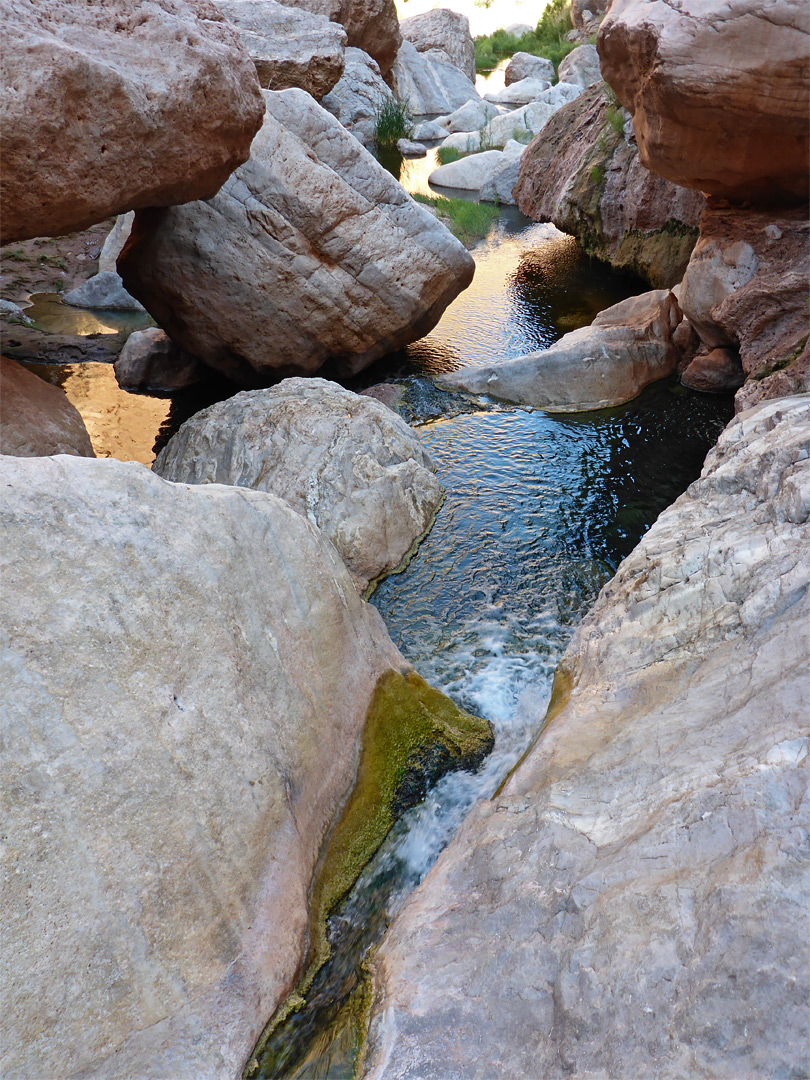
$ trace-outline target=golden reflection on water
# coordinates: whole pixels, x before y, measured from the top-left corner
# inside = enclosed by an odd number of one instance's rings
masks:
[[[68,399],[80,413],[87,429],[96,456],[138,462],[150,467],[155,457],[153,448],[162,425],[167,421],[172,404],[171,399],[129,393],[118,387],[112,364],[98,363],[82,363],[70,365],[45,365],[27,363],[23,365],[48,382],[63,388]]]
[[[35,293],[30,296],[28,305],[24,309],[25,315],[45,332],[79,336],[105,335],[131,331],[153,325],[153,320],[144,312],[123,312],[90,310],[74,307],[64,303],[60,295],[55,293]]]

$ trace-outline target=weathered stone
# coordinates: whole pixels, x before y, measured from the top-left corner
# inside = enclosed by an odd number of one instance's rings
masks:
[[[533,101],[540,100],[545,92],[550,88],[549,80],[532,77],[528,77],[522,80],[514,82],[497,92],[484,95],[486,101],[501,105],[521,106]]]
[[[810,7],[796,0],[770,0],[765,5],[746,0],[688,0],[675,6],[663,0],[614,0],[599,30],[598,45],[603,74],[633,116],[642,164],[674,182],[733,200],[807,198],[810,139],[807,117],[810,106]]]
[[[455,148],[464,153],[475,153],[482,149],[482,136],[484,149],[502,148],[511,140],[524,140],[540,133],[549,119],[555,113],[555,107],[541,100],[504,114],[499,115],[488,121],[481,129],[470,132],[458,132],[447,137],[441,145]]]
[[[444,139],[447,134],[445,129],[434,121],[423,121],[415,124],[412,130],[412,137],[417,140],[422,142],[427,141],[433,142]]]
[[[374,959],[375,992],[365,1075],[370,1080],[524,1080],[528,1077],[708,1077],[801,1076],[807,1065],[808,936],[805,931],[810,892],[806,838],[810,823],[808,791],[808,595],[807,524],[810,507],[810,396],[768,403],[731,423],[708,458],[701,478],[658,519],[600,596],[576,632],[560,667],[546,725],[528,755],[493,799],[481,801],[395,920]]]
[[[471,155],[439,167],[430,173],[429,181],[432,186],[454,188],[459,190],[478,191],[493,178],[496,171],[506,160],[502,150],[489,150]]]
[[[35,457],[64,454],[88,457],[95,456],[86,428],[79,413],[68,400],[63,390],[46,382],[10,358],[0,355],[0,455]]]
[[[441,376],[441,384],[450,388],[541,408],[551,412],[577,412],[614,406],[635,398],[646,385],[675,372],[678,356],[671,335],[682,318],[675,299],[669,290],[659,290],[632,297],[601,312],[591,325],[568,333],[548,349],[474,368],[466,368]]]
[[[384,722],[393,714],[410,744],[474,747],[492,736],[407,669],[374,608],[363,604],[333,546],[300,515],[272,495],[234,487],[172,485],[135,463],[61,457],[2,460],[2,628],[3,815],[7,865],[1,900],[12,950],[4,957],[3,1076],[170,1077],[174,1080],[237,1080],[262,1026],[297,980],[308,938],[308,895],[311,884],[322,904],[355,875],[369,852],[355,818],[384,831],[401,770],[393,755],[377,756],[371,779],[390,794],[378,804],[357,801],[355,783],[368,786],[365,739],[385,740]],[[352,867],[328,848],[329,867],[312,878],[325,836],[333,824],[352,853]]]
[[[603,17],[610,5],[610,0],[571,0],[571,18],[575,28],[580,31],[589,32],[594,29],[594,25]]]
[[[368,148],[374,147],[376,139],[376,116],[384,102],[393,101],[393,93],[384,81],[376,61],[362,50],[351,47],[346,49],[346,56],[344,72],[335,87],[322,101],[322,105]]]
[[[703,352],[694,357],[681,374],[681,382],[690,388],[709,393],[728,393],[737,390],[743,383],[745,378],[739,357],[735,351],[728,349],[715,349],[708,352]]]
[[[161,329],[152,327],[130,335],[114,365],[116,380],[122,389],[139,392],[149,391],[172,392],[188,388],[212,377],[211,369],[175,345]]]
[[[443,496],[443,488],[434,475],[435,467],[412,429],[381,403],[353,393],[331,382],[317,379],[287,379],[272,389],[242,393],[198,413],[185,423],[158,456],[153,469],[166,479],[186,483],[214,483],[238,485],[275,494],[319,527],[337,548],[360,592],[379,575],[396,569],[430,525]]]
[[[752,402],[808,389],[806,359],[801,358],[810,333],[810,315],[807,304],[807,284],[810,279],[810,227],[805,209],[775,212],[740,209],[708,209],[701,219],[700,234],[680,289],[681,307],[708,349],[731,347],[738,351],[747,380],[761,384]]]
[[[125,214],[118,215],[112,228],[104,242],[98,260],[98,273],[110,272],[117,273],[117,259],[130,234],[135,215],[134,211],[130,211]]]
[[[249,158],[213,200],[137,216],[132,238],[118,261],[125,283],[178,345],[243,386],[262,385],[282,375],[314,372],[330,357],[345,371],[359,371],[379,357],[423,336],[436,324],[447,305],[471,281],[475,264],[461,244],[426,210],[411,199],[392,176],[330,115],[302,91],[265,92],[267,115]]]
[[[118,311],[144,311],[142,305],[126,291],[119,275],[113,271],[103,271],[86,280],[82,284],[62,295],[63,302],[69,305],[88,309]]]
[[[810,392],[810,343],[806,342],[796,356],[791,358],[784,368],[778,369],[758,380],[748,379],[735,396],[735,410],[739,412],[749,409],[768,399],[803,393]]]
[[[397,149],[403,158],[421,158],[426,156],[427,150],[422,143],[405,138],[397,140]]]
[[[507,86],[527,78],[534,78],[546,80],[550,82],[556,78],[555,66],[551,60],[528,53],[519,51],[513,54],[507,65],[504,73],[505,85]]]
[[[113,4],[90,4],[80,0],[3,0],[2,94],[0,98],[3,147],[2,242],[71,232],[130,209],[174,204],[213,196],[232,171],[248,157],[250,144],[262,121],[263,105],[253,65],[234,30],[207,0],[192,4],[187,0],[118,0]]]
[[[379,66],[384,78],[388,78],[402,41],[394,0],[281,0],[288,6],[302,9],[322,15],[342,25],[346,31],[349,46],[362,50],[371,56]]]
[[[443,134],[463,132],[475,132],[499,115],[499,110],[492,104],[483,100],[469,101],[448,115],[438,116],[434,122],[443,129]]]
[[[289,7],[274,0],[213,0],[226,19],[236,26],[242,41],[254,62],[261,87],[278,91],[298,86],[319,101],[331,91],[342,75],[347,37],[341,26],[322,15]]]
[[[474,84],[476,76],[475,51],[468,17],[446,8],[439,7],[403,20],[400,26],[403,39],[413,44],[419,52],[427,52],[434,49],[443,52],[449,61],[461,71]]]
[[[560,82],[568,82],[586,88],[602,80],[598,52],[593,44],[584,44],[571,51],[560,63],[558,67],[558,75]]]
[[[608,101],[604,82],[586,89],[576,100],[562,107],[554,114],[525,153],[515,189],[516,202],[523,213],[537,221],[552,221],[558,228],[576,237],[585,251],[619,268],[634,270],[659,287],[672,286],[682,278],[697,237],[697,228],[706,203],[702,194],[676,186],[640,165],[635,142],[622,123],[622,113]]]
[[[444,53],[438,50],[431,50],[421,54],[411,42],[403,41],[391,73],[392,86],[396,97],[405,103],[415,116],[438,114],[448,114],[470,101],[480,100],[480,96],[471,80],[449,61]]]
[[[522,154],[526,149],[525,145],[512,141],[504,147],[504,159],[495,169],[487,180],[482,184],[479,197],[481,201],[492,202],[502,205],[515,205],[516,201],[512,193],[518,178]]]

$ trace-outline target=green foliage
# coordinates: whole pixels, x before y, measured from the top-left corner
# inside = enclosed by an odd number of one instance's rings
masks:
[[[491,35],[475,38],[476,71],[488,71],[495,67],[500,60],[520,51],[549,58],[557,68],[564,57],[576,47],[576,43],[567,41],[566,37],[572,28],[570,9],[570,0],[551,0],[534,30],[517,37],[500,28]]]
[[[593,165],[590,171],[590,178],[594,184],[602,184],[606,175],[606,171],[604,165],[598,163]]]
[[[412,196],[416,201],[433,207],[437,213],[447,224],[456,237],[466,244],[482,238],[487,234],[492,224],[499,216],[498,208],[493,205],[474,202],[459,198],[449,198],[434,196],[427,196],[417,193]]]
[[[413,119],[406,104],[396,99],[387,99],[379,104],[375,112],[375,139],[378,149],[394,149],[399,139],[410,138],[413,130]]]
[[[531,142],[534,137],[532,131],[525,127],[514,127],[512,134],[512,139],[527,146]]]
[[[625,118],[621,108],[616,108],[611,105],[607,110],[607,122],[616,134],[622,134],[624,129]]]
[[[9,251],[3,251],[2,254],[3,258],[11,259],[17,261],[24,261],[26,257],[22,248]]]
[[[461,159],[463,155],[457,148],[446,146],[440,146],[437,151],[438,158],[442,165],[444,165]]]
[[[479,130],[479,152],[484,152],[493,149],[491,122],[488,121],[483,124]]]

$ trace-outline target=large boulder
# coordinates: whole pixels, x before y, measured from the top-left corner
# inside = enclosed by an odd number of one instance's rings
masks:
[[[575,100],[556,111],[523,156],[514,195],[520,210],[535,221],[552,221],[559,229],[575,236],[585,251],[621,269],[629,269],[647,278],[654,287],[671,287],[681,280],[698,234],[698,224],[706,203],[702,194],[673,184],[642,166],[626,113],[609,100],[604,82],[588,88]]]
[[[810,132],[807,121],[810,104],[810,7],[799,0],[769,0],[764,4],[745,0],[690,0],[674,5],[663,0],[614,0],[600,28],[598,43],[603,75],[632,114],[642,163],[674,182],[733,200],[778,200],[791,196],[807,199]]]
[[[435,49],[422,53],[409,41],[403,41],[391,73],[391,84],[398,99],[404,102],[415,116],[451,113],[469,101],[478,101],[480,97],[472,80],[448,60],[445,53]]]
[[[114,370],[117,383],[123,389],[134,392],[150,392],[171,393],[186,389],[211,378],[213,372],[199,361],[176,346],[163,331],[154,327],[131,333],[114,364]]]
[[[504,148],[504,157],[482,185],[480,190],[479,197],[481,201],[495,203],[499,205],[516,205],[513,191],[519,174],[521,158],[526,149],[526,145],[511,140]]]
[[[339,552],[360,591],[382,574],[397,569],[429,527],[444,496],[433,463],[410,427],[382,403],[353,393],[323,379],[287,379],[272,389],[241,393],[196,414],[183,425],[158,456],[153,469],[166,479],[179,482],[232,484],[275,494],[320,528]]]
[[[551,60],[525,52],[517,51],[511,58],[507,64],[504,74],[504,80],[507,87],[526,78],[535,78],[549,81],[553,81],[557,75],[554,64]]]
[[[320,14],[294,9],[272,0],[213,0],[224,16],[237,27],[240,36],[254,62],[261,86],[266,89],[279,90],[297,87],[306,91],[319,101],[335,86],[343,71],[346,34],[340,25]]]
[[[810,396],[767,403],[730,424],[707,459],[702,477],[662,515],[621,566],[575,634],[560,666],[546,724],[531,750],[493,799],[480,801],[427,877],[401,910],[374,958],[374,1001],[364,1075],[371,1080],[470,1080],[590,1077],[714,1077],[720,1079],[802,1076],[807,1070],[808,937],[805,926],[810,899],[808,767],[810,568],[806,544],[810,503]]]
[[[494,93],[485,94],[486,101],[505,106],[518,107],[541,99],[544,93],[551,87],[548,80],[531,77],[512,83],[501,90]]]
[[[412,43],[419,52],[427,52],[434,49],[443,52],[449,61],[453,64],[474,83],[476,78],[475,47],[470,31],[469,19],[464,15],[446,8],[438,7],[421,14],[415,15],[402,21],[400,27],[403,39]]]
[[[384,77],[388,78],[402,41],[396,9],[394,0],[281,0],[288,6],[303,9],[323,16],[342,25],[346,29],[348,45],[362,50],[372,56],[378,65]]]
[[[248,163],[238,169],[213,200],[138,215],[132,235],[117,264],[126,285],[178,345],[243,386],[260,386],[285,375],[314,372],[330,357],[346,372],[359,371],[379,357],[425,335],[435,326],[448,304],[472,279],[475,264],[464,248],[424,207],[418,206],[342,125],[301,90],[266,92],[267,114]]]
[[[681,319],[681,314],[674,296],[667,290],[658,290],[627,299],[601,312],[591,325],[568,333],[548,349],[440,376],[442,385],[454,390],[487,395],[503,400],[545,409],[551,412],[577,412],[614,406],[635,398],[646,385],[675,372],[679,353],[671,338]]]
[[[251,142],[262,121],[263,105],[255,69],[235,30],[207,0],[193,3],[188,0],[120,0],[107,4],[89,4],[83,0],[2,0],[4,46],[0,60],[0,122],[3,132],[2,204],[2,242],[73,232],[128,209],[169,205],[212,197],[236,167],[247,159]]]
[[[595,47],[591,44],[583,44],[575,49],[563,58],[558,67],[558,77],[561,82],[568,82],[586,88],[593,84],[602,80],[602,74],[600,68],[599,55]]]
[[[2,810],[6,864],[1,899],[10,949],[3,959],[3,1077],[170,1077],[174,1080],[237,1080],[263,1026],[299,977],[308,938],[308,896],[311,885],[323,904],[351,879],[370,852],[356,818],[373,831],[388,803],[357,800],[370,770],[379,792],[408,773],[389,750],[370,767],[360,737],[390,748],[392,717],[402,744],[479,747],[490,738],[488,731],[418,679],[395,649],[377,612],[362,602],[333,546],[300,515],[272,495],[238,488],[171,484],[134,463],[60,458],[3,458],[0,690],[3,731]],[[325,868],[314,873],[325,837],[334,823],[344,844],[342,856],[327,843]]]
[[[0,455],[35,457],[63,454],[88,457],[95,456],[87,430],[79,412],[68,400],[63,390],[46,382],[12,359],[0,355]]]
[[[430,185],[477,192],[491,179],[496,171],[505,161],[505,154],[500,150],[495,149],[472,154],[439,167],[431,172],[429,178]]]
[[[368,148],[374,147],[376,139],[376,116],[382,105],[393,100],[393,93],[384,81],[376,61],[362,50],[350,47],[346,49],[344,71],[335,87],[322,101],[322,105]]]
[[[810,224],[804,209],[776,212],[726,208],[708,209],[701,220],[700,235],[679,290],[681,307],[706,349],[729,348],[736,350],[748,381],[739,393],[738,407],[746,408],[768,397],[806,391],[810,386],[806,349],[810,332],[810,315],[807,302],[807,284],[810,279]]]

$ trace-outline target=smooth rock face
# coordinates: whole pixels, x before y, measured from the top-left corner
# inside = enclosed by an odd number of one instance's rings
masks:
[[[4,46],[1,63],[0,123],[3,133],[2,242],[69,233],[128,210],[150,206],[164,206],[212,197],[234,169],[248,158],[250,144],[262,121],[263,105],[253,65],[234,30],[207,0],[192,4],[186,0],[118,0],[113,4],[91,4],[78,0],[2,0]]]
[[[161,329],[153,327],[131,333],[114,365],[116,380],[122,389],[139,392],[149,391],[172,392],[182,390],[211,378],[212,370],[176,346]]]
[[[88,309],[120,311],[143,311],[143,306],[126,291],[120,277],[116,272],[102,271],[63,295],[62,300],[69,305]]]
[[[427,52],[434,49],[439,50],[474,84],[476,76],[475,49],[467,16],[458,13],[447,8],[438,7],[418,15],[413,16],[402,21],[400,27],[403,39],[413,44],[419,52]]]
[[[407,104],[414,116],[423,116],[429,114],[448,114],[470,101],[481,100],[471,80],[449,61],[445,53],[435,49],[422,53],[409,41],[403,41],[391,73],[391,82],[396,97]]]
[[[254,62],[261,86],[266,89],[279,90],[297,87],[306,91],[319,101],[335,86],[342,74],[347,36],[341,26],[322,15],[288,7],[273,0],[214,0],[224,17],[236,26],[243,42]]]
[[[392,92],[383,79],[376,61],[362,50],[350,47],[346,49],[346,60],[343,74],[334,88],[322,101],[322,106],[333,115],[367,147],[372,147],[376,140],[376,114],[383,103],[394,98]]]
[[[117,259],[130,234],[135,214],[134,210],[116,217],[115,223],[104,241],[98,261],[98,273],[117,272]]]
[[[688,0],[675,6],[663,0],[614,0],[599,32],[598,43],[603,75],[632,114],[642,163],[676,183],[734,200],[779,200],[790,196],[807,199],[810,140],[807,117],[810,106],[810,8],[799,0],[769,0],[765,4],[744,0]]]
[[[502,205],[515,205],[516,201],[513,195],[513,191],[519,174],[522,153],[527,148],[523,145],[511,142],[504,149],[504,159],[481,186],[479,198],[485,202],[492,202]],[[513,151],[513,147],[520,148]]]
[[[478,191],[491,179],[498,168],[505,160],[503,152],[498,149],[474,154],[439,167],[430,174],[429,180],[432,185],[471,191]]]
[[[596,82],[601,81],[603,77],[600,68],[599,55],[595,47],[590,44],[585,44],[576,48],[561,61],[558,68],[559,81],[572,83],[586,88]]]
[[[497,107],[487,101],[479,100],[468,102],[447,115],[437,117],[435,123],[444,129],[444,133],[473,132],[478,130],[500,114]]]
[[[578,412],[613,406],[635,398],[645,386],[674,372],[677,364],[677,353],[671,335],[682,317],[674,297],[668,290],[659,290],[632,297],[601,312],[591,325],[566,334],[550,348],[493,364],[465,369],[441,376],[441,384],[450,388],[541,408],[551,412]]]
[[[460,243],[427,210],[413,202],[391,175],[330,115],[301,90],[266,92],[267,114],[248,161],[212,200],[138,216],[132,238],[118,262],[125,283],[178,345],[243,386],[256,386],[282,375],[314,372],[330,357],[346,371],[359,371],[379,357],[429,333],[449,303],[471,281],[475,263]]]
[[[810,396],[770,402],[732,422],[708,457],[702,477],[660,517],[606,587],[572,639],[558,675],[558,697],[541,737],[496,798],[480,802],[395,920],[374,959],[375,994],[365,1075],[370,1080],[524,1080],[528,1077],[708,1077],[801,1076],[807,1065],[808,936],[805,932],[810,881],[805,840],[810,823],[808,791],[808,596],[807,523],[810,506]]]
[[[394,0],[282,0],[287,6],[302,9],[322,15],[342,25],[347,33],[348,45],[362,50],[372,56],[378,65],[384,77],[388,78],[402,41],[396,9]]]
[[[557,110],[524,154],[514,193],[520,211],[537,221],[552,221],[558,228],[577,237],[585,251],[617,267],[640,273],[656,287],[671,287],[681,280],[697,237],[698,224],[707,201],[700,193],[675,185],[641,166],[634,138],[606,97],[604,82],[587,88],[577,99]],[[618,132],[609,120],[618,120]]]
[[[708,209],[701,221],[700,234],[679,292],[682,309],[707,349],[730,348],[737,350],[749,384],[758,384],[753,400],[743,388],[740,404],[743,408],[761,399],[810,390],[805,351],[810,331],[810,315],[807,304],[807,284],[810,279],[810,228],[805,209],[776,212],[735,209]]]
[[[557,76],[553,62],[547,58],[535,56],[529,53],[519,51],[513,54],[506,67],[504,75],[506,87],[527,78],[534,78],[546,80],[550,82]]]
[[[63,390],[46,382],[12,359],[0,355],[0,455],[36,457],[60,454],[95,457],[89,436],[79,412],[68,400]]]
[[[158,456],[153,469],[166,479],[184,483],[212,483],[237,485],[275,494],[323,531],[342,557],[360,591],[381,574],[396,569],[429,526],[443,497],[443,488],[434,475],[435,466],[410,427],[382,403],[347,391],[334,383],[316,379],[287,379],[272,389],[242,393],[198,413],[185,423]]]
[[[487,148],[503,148],[510,140],[524,140],[540,133],[549,119],[555,112],[555,106],[540,100],[504,114],[500,114],[488,121],[481,129],[468,132],[458,132],[447,137],[441,145],[455,148],[464,153],[475,153],[482,148],[482,135]]]
[[[528,77],[517,82],[512,83],[496,93],[486,95],[486,100],[496,104],[518,106],[525,105],[532,101],[540,100],[545,91],[550,88],[549,80],[532,77]]]

